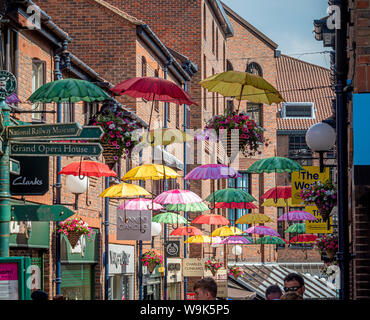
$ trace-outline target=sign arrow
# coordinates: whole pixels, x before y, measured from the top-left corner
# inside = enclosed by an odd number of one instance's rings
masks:
[[[62,221],[75,214],[75,212],[62,205],[38,205],[11,205],[11,211],[12,221]]]

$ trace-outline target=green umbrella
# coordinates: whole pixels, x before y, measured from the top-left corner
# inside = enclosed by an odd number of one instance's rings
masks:
[[[171,212],[167,212],[156,215],[152,219],[152,221],[155,222],[167,224],[171,224],[180,223],[189,224],[189,222],[182,216],[178,214]]]
[[[88,81],[77,79],[68,78],[47,83],[35,91],[28,99],[31,103],[41,102],[44,103],[57,102],[55,103],[69,102],[73,103],[82,101],[91,102],[109,100],[113,99],[104,91],[96,85]]]
[[[305,223],[296,223],[298,224],[293,224],[287,228],[284,232],[295,233],[305,233]]]
[[[255,243],[258,244],[286,244],[286,243],[282,238],[274,236],[263,236],[265,237],[259,238],[257,239]]]
[[[212,202],[218,202],[235,203],[252,202],[257,200],[251,195],[247,192],[241,189],[231,188],[228,188],[224,189],[218,190],[211,194],[206,198],[207,201]]]
[[[166,209],[172,211],[194,212],[202,212],[210,209],[209,208],[206,204],[202,203],[204,202],[200,202],[198,203],[177,204],[170,204],[166,205]]]
[[[251,173],[272,173],[274,172],[277,173],[299,171],[304,170],[302,166],[297,162],[288,158],[278,157],[272,157],[268,158],[259,160],[254,163],[248,168],[246,172]]]

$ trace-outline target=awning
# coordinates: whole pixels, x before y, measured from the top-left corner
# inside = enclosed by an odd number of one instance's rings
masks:
[[[255,292],[251,292],[243,289],[239,289],[228,287],[228,298],[230,298],[232,300],[252,300],[255,298],[256,294]]]
[[[184,165],[182,161],[181,161],[173,155],[159,146],[155,146],[154,149],[154,157],[155,163],[162,159],[162,149],[163,151],[163,160],[165,165],[175,168],[179,170],[184,170]]]

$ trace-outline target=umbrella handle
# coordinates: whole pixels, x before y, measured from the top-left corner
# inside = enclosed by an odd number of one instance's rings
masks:
[[[85,175],[82,175],[81,177],[81,169],[82,161],[82,157],[80,157],[79,174],[78,172],[78,176],[81,181],[82,180],[84,179]]]

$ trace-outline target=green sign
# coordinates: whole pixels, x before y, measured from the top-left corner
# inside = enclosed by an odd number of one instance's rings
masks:
[[[85,126],[81,128],[83,129],[82,130],[78,137],[71,136],[65,137],[65,139],[70,140],[99,140],[103,137],[104,133],[103,129],[99,126]]]
[[[44,143],[22,142],[10,142],[10,155],[17,156],[99,156],[103,149],[99,143]]]
[[[81,125],[78,123],[60,123],[58,124],[43,124],[31,125],[11,126],[7,127],[7,133],[8,139],[44,139],[67,137],[71,136],[75,137],[79,135],[82,129]]]
[[[19,175],[20,173],[20,162],[17,160],[10,158],[9,165],[9,170],[11,174]]]
[[[36,205],[11,205],[11,213],[12,221],[62,221],[75,214],[75,212],[62,205],[40,205],[34,204]]]
[[[17,84],[16,78],[15,77],[12,73],[2,70],[0,72],[0,98],[5,98],[11,95],[15,91]]]

